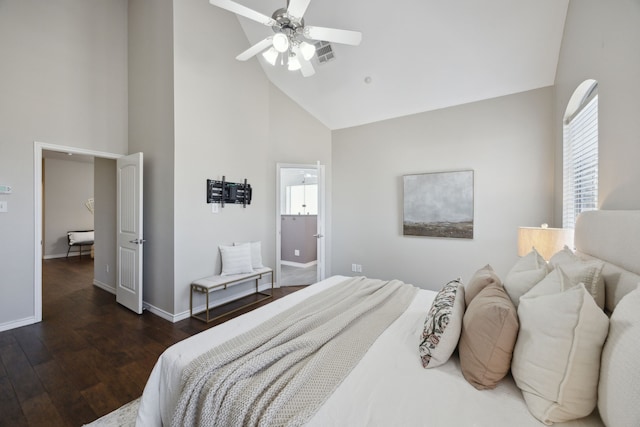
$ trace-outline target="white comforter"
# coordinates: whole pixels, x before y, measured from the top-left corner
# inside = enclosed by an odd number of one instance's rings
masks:
[[[407,310],[377,340],[358,364],[316,414],[308,425],[315,426],[501,426],[538,427],[543,425],[529,413],[519,390],[511,378],[506,378],[493,390],[476,390],[462,376],[458,361],[455,357],[442,366],[431,369],[422,368],[418,352],[418,343],[425,316],[435,295],[433,291],[421,290]],[[257,323],[278,313],[313,294],[346,280],[344,276],[335,276],[175,344],[163,353],[154,367],[143,394],[137,420],[137,426],[169,426],[180,391],[181,372],[193,359],[208,349],[250,329]],[[562,425],[580,427],[603,426],[596,413],[587,418]]]

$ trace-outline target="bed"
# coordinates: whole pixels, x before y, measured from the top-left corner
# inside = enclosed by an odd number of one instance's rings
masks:
[[[399,315],[385,327],[359,359],[315,410],[303,419],[305,426],[387,426],[391,425],[466,426],[540,426],[544,424],[533,415],[523,396],[522,386],[509,372],[493,389],[479,390],[470,384],[462,373],[460,358],[455,353],[438,367],[424,370],[416,348],[425,324],[425,317],[438,293],[417,288]],[[608,427],[640,425],[640,413],[635,403],[640,397],[640,365],[633,360],[638,351],[640,340],[634,307],[628,308],[640,292],[634,291],[640,281],[640,211],[596,211],[581,215],[576,226],[576,255],[585,260],[601,260],[604,266],[601,272],[606,290],[606,311],[616,316],[616,306],[632,291],[620,316],[611,319],[608,342],[604,346],[602,368],[598,386],[598,406],[605,413],[601,416],[597,408],[585,417],[555,424],[565,426],[603,426],[606,420]],[[299,306],[332,289],[338,289],[353,278],[334,276],[178,343],[166,350],[156,363],[143,393],[137,419],[137,426],[171,425],[176,409],[184,400],[181,391],[185,385],[184,372],[206,353],[218,349],[269,322],[293,307]]]

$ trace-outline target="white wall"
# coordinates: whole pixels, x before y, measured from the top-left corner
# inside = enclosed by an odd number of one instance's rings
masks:
[[[31,322],[34,318],[34,141],[65,145],[113,153],[127,153],[127,0],[64,0],[50,1],[28,0],[7,0],[0,3],[0,77],[0,183],[13,185],[13,194],[1,198],[9,201],[9,212],[0,214],[0,234],[3,243],[0,247],[0,330]]]
[[[143,301],[167,313],[173,313],[174,239],[174,136],[173,31],[173,0],[130,0],[129,8],[129,153],[144,152],[143,181],[144,192],[143,201],[144,237],[147,243],[143,246]]]
[[[565,27],[556,79],[556,105],[555,122],[557,169],[555,216],[560,222],[562,211],[562,129],[561,120],[571,95],[580,83],[590,77],[599,81],[599,204],[601,209],[640,209],[640,169],[637,164],[640,154],[640,3],[636,0],[612,0],[604,2],[596,0],[570,1]]]
[[[333,132],[333,196],[334,216],[333,273],[351,275],[351,263],[362,264],[364,275],[386,279],[397,278],[423,288],[439,289],[448,281],[457,277],[467,279],[479,268],[490,262],[502,278],[517,259],[517,226],[534,226],[550,221],[553,201],[553,88],[546,88],[528,92]],[[402,175],[465,169],[474,169],[474,240],[402,236]]]
[[[94,163],[78,161],[47,158],[44,165],[44,228],[43,255],[44,259],[66,256],[68,248],[67,232],[75,230],[92,230],[94,226],[94,216],[85,205],[88,199],[94,197]],[[80,252],[77,247],[72,249],[69,255],[76,255]],[[82,250],[87,253],[88,246]]]
[[[115,292],[116,286],[116,266],[117,194],[116,160],[111,159],[95,158],[94,169],[94,186],[95,212],[94,216],[95,232],[94,283],[105,289]]]
[[[218,246],[240,241],[261,240],[264,264],[275,268],[275,213],[277,204],[275,198],[276,162],[314,163],[317,159],[330,166],[330,131],[296,105],[268,82],[255,59],[245,62],[236,61],[235,56],[246,49],[249,44],[235,16],[211,5],[205,0],[174,1],[175,109],[175,314],[182,315],[189,310],[189,284],[195,279],[220,272],[221,265]],[[211,213],[211,205],[206,203],[206,179],[221,179],[223,175],[231,182],[241,182],[245,177],[252,186],[253,196],[251,206],[227,205],[216,214]],[[250,288],[250,284],[233,288],[226,294],[241,293]]]

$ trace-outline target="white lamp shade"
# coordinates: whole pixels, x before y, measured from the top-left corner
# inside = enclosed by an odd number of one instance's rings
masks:
[[[312,44],[305,42],[301,42],[300,45],[300,50],[304,59],[308,61],[312,58],[316,51],[316,47]]]
[[[574,235],[574,229],[553,228],[531,227],[518,227],[518,255],[523,256],[530,252],[534,247],[543,258],[548,261],[554,254],[562,249],[565,245],[573,249]]]
[[[273,36],[272,42],[274,47],[276,51],[282,53],[286,52],[289,48],[289,40],[287,36],[282,33],[278,33]]]
[[[288,70],[291,71],[296,71],[300,69],[301,67],[300,61],[298,60],[297,56],[293,55],[291,55],[290,57],[289,55],[288,66]]]
[[[262,53],[263,58],[270,64],[274,66],[275,66],[279,53],[274,49],[276,48],[271,47],[271,48]]]

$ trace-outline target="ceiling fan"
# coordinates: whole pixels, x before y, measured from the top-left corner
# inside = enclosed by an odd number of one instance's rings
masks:
[[[315,71],[310,61],[315,53],[315,45],[306,41],[323,41],[356,46],[360,44],[362,36],[361,32],[346,30],[305,25],[303,16],[309,6],[310,0],[288,0],[286,8],[277,9],[270,17],[233,1],[229,0],[208,0],[211,4],[273,28],[275,34],[265,38],[237,56],[238,60],[245,61],[260,53],[272,66],[279,62],[287,66],[290,71],[300,70],[303,76],[307,77],[313,75]]]

